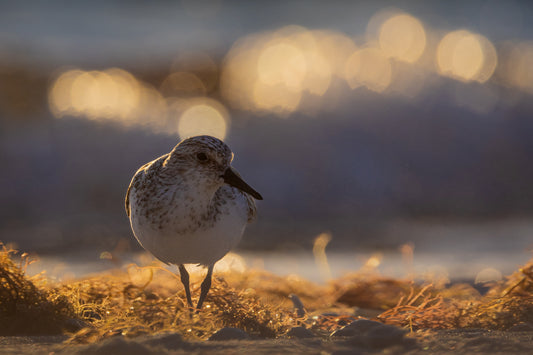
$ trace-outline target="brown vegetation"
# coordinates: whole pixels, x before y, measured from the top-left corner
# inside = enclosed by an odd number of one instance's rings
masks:
[[[157,265],[142,267],[131,265],[125,270],[118,270],[65,283],[49,283],[45,276],[28,277],[25,273],[28,256],[18,256],[19,263],[15,262],[15,252],[3,246],[0,255],[0,335],[27,334],[50,334],[71,333],[70,342],[86,343],[117,335],[131,337],[159,332],[172,331],[180,333],[187,339],[205,339],[221,327],[238,327],[255,337],[272,338],[282,335],[292,326],[303,325],[325,335],[356,319],[354,306],[383,311],[376,320],[412,329],[450,329],[470,327],[505,330],[520,322],[533,322],[533,261],[500,283],[494,285],[484,297],[468,285],[456,285],[452,287],[420,285],[408,280],[397,280],[367,273],[354,274],[321,286],[293,276],[279,277],[263,271],[227,272],[215,278],[204,309],[194,316],[186,306],[179,281],[173,273]],[[297,316],[290,298],[290,294],[297,294],[308,312],[302,317]],[[192,289],[197,293],[200,284],[193,282]]]

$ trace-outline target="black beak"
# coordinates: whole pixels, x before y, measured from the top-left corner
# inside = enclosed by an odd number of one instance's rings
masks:
[[[229,167],[222,176],[225,183],[251,195],[253,197],[258,200],[263,200],[262,196],[245,182],[233,168]]]

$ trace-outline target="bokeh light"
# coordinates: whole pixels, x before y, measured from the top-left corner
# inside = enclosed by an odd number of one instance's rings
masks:
[[[344,78],[345,63],[352,53],[354,53],[357,48],[353,40],[346,35],[339,32],[324,30],[316,30],[311,32],[315,40],[319,52],[322,58],[328,65],[322,67],[325,71],[327,67],[331,73],[339,78]]]
[[[214,99],[201,97],[192,99],[177,99],[169,106],[169,117],[166,129],[167,132],[177,132],[182,139],[193,136],[200,135],[209,135],[214,136],[222,140],[226,137],[229,126],[229,115],[224,106]]]
[[[526,92],[533,93],[533,42],[519,42],[517,43],[508,43],[506,46],[506,54],[499,71],[499,75],[505,84],[522,90]]]
[[[252,93],[253,95],[253,103],[256,110],[265,111],[277,114],[281,117],[287,117],[287,114],[296,110],[300,103],[302,96],[302,92],[299,90],[291,90],[286,86],[280,84],[276,85],[266,85],[260,82],[255,82]]]
[[[383,258],[383,254],[381,253],[375,253],[369,258],[368,258],[360,270],[368,272],[374,271],[381,265]]]
[[[428,72],[422,68],[405,62],[392,62],[392,74],[391,83],[386,92],[396,95],[394,96],[410,99],[415,99],[419,98],[422,91],[428,84]]]
[[[345,74],[347,82],[352,89],[354,89],[360,86],[364,86],[372,91],[379,92],[383,92],[391,84],[392,76],[392,67],[390,62],[386,55],[379,48],[367,47],[353,53],[346,63]]]
[[[153,87],[136,79],[133,75],[121,69],[113,68],[102,71],[85,71],[77,69],[68,70],[60,74],[50,87],[48,97],[50,110],[56,118],[69,117],[82,117],[94,120],[104,120],[117,122],[127,126],[135,125],[142,126],[147,126],[151,129],[161,131],[166,115],[166,102],[162,95]]]
[[[167,102],[160,92],[152,86],[145,83],[141,83],[141,94],[138,106],[137,106],[135,114],[131,116],[130,120],[133,125],[145,126],[150,129],[159,132],[164,132],[164,127],[163,122],[165,121],[167,114]]]
[[[49,102],[52,113],[58,118],[66,115],[83,116],[94,119],[126,119],[130,117],[139,104],[141,92],[139,83],[130,73],[116,68],[112,68],[105,71],[92,71],[70,70],[60,75],[53,84],[49,93]]]
[[[463,81],[471,81],[486,82],[493,74],[497,64],[497,54],[495,49],[491,42],[483,36],[464,30],[459,30],[448,33],[440,42],[437,49],[436,59],[438,71],[443,75],[447,76]]]
[[[275,41],[275,43],[268,43],[262,51],[259,57],[257,67],[259,80],[266,85],[275,85],[280,83],[294,90],[301,90],[301,86],[307,72],[307,63],[302,51],[287,41]]]
[[[295,44],[302,52],[306,61],[306,75],[303,81],[303,90],[316,96],[322,96],[329,89],[332,74],[331,65],[327,60],[325,55],[318,42],[317,36],[322,32],[318,31],[311,31],[299,28],[293,35],[289,37],[289,40]],[[321,37],[328,36],[325,32]]]
[[[77,77],[83,74],[83,71],[79,70],[70,70],[61,74],[52,85],[49,91],[49,106],[52,113],[57,117],[61,117],[65,115],[75,114],[71,98],[71,90],[73,83]]]
[[[503,275],[502,274],[499,270],[492,268],[485,268],[478,273],[475,278],[475,282],[476,284],[480,283],[495,282],[499,281],[503,279]]]
[[[283,118],[297,110],[304,110],[302,98],[307,95],[319,98],[329,90],[334,76],[339,77],[343,76],[345,63],[347,59],[356,48],[351,39],[344,35],[333,31],[310,30],[297,26],[288,26],[275,31],[249,35],[236,42],[231,49],[225,59],[221,75],[220,87],[222,95],[233,107],[258,112],[272,113]]]
[[[421,22],[412,16],[407,14],[400,13],[392,16],[385,20],[381,26],[379,32],[379,43],[381,48],[386,55],[401,61],[412,63],[417,61],[423,53],[426,46],[426,36],[424,28]]]
[[[225,273],[234,272],[241,273],[245,272],[248,268],[245,261],[243,257],[233,252],[230,252],[215,264],[214,271],[217,273]]]

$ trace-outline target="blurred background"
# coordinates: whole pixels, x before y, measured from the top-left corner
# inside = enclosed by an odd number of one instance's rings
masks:
[[[259,220],[248,228],[239,248],[248,261],[278,272],[297,272],[314,277],[313,249],[327,248],[333,275],[371,263],[393,273],[412,267],[470,277],[489,272],[497,277],[530,259],[533,246],[533,27],[533,4],[528,0],[417,1],[267,1],[184,0],[180,1],[0,2],[0,240],[57,263],[61,260],[107,262],[115,257],[139,252],[124,210],[124,197],[131,178],[139,166],[168,151],[184,137],[207,133],[225,140],[235,153],[234,165],[248,182],[265,197],[259,204]],[[404,261],[414,254],[414,264]]]

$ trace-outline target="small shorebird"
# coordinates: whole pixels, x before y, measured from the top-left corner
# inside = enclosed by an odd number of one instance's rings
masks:
[[[184,264],[200,264],[207,267],[207,274],[201,285],[201,292],[196,309],[200,310],[210,288],[214,264],[239,242],[247,224],[255,218],[256,212],[255,199],[262,200],[262,196],[245,182],[230,164],[233,158],[233,154],[227,145],[220,140],[210,136],[197,136],[183,140],[170,152],[144,165],[135,173],[127,191],[125,205],[133,232],[139,243],[156,257],[165,263],[178,265],[181,281],[184,285],[188,306],[193,308],[189,285],[189,275]]]

